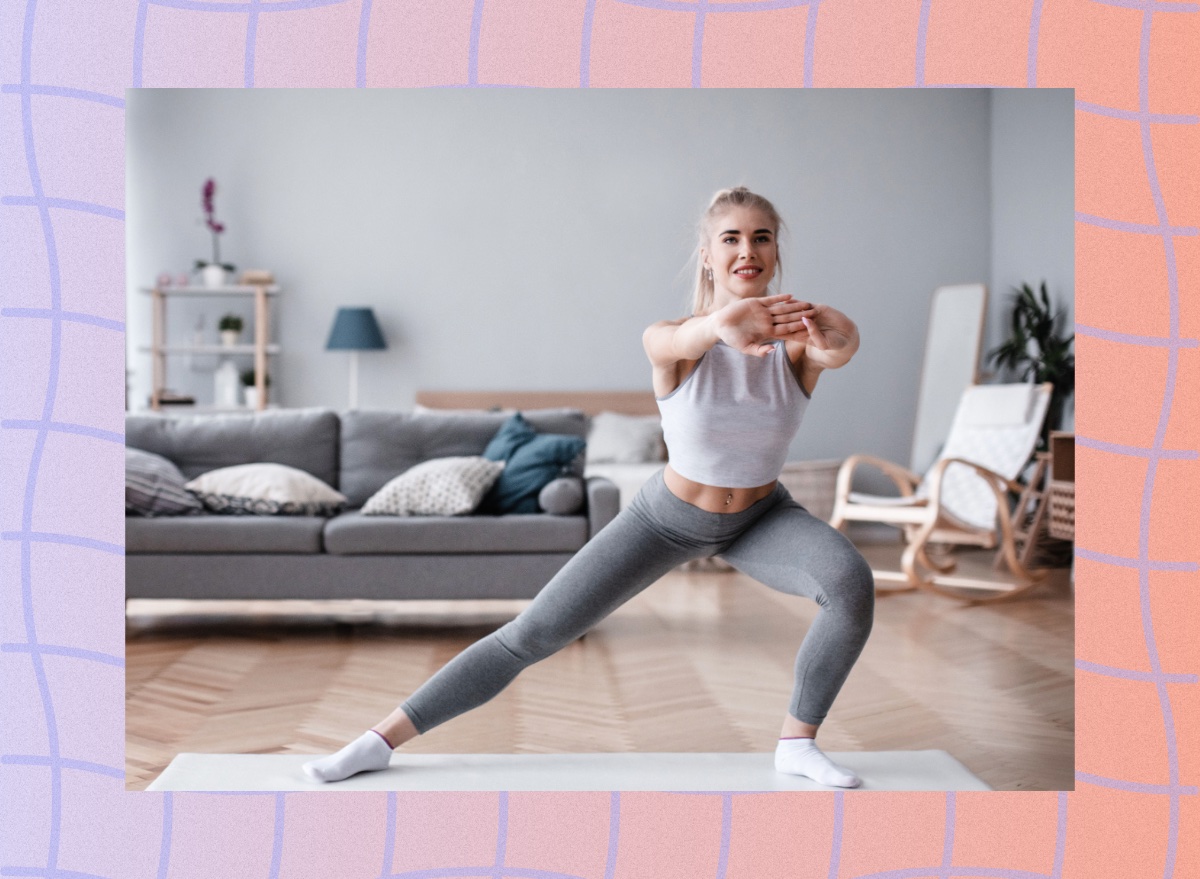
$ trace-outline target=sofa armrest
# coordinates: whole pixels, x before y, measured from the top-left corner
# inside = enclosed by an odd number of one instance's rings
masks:
[[[616,484],[605,477],[589,477],[585,480],[587,489],[586,506],[589,523],[589,540],[617,516],[620,504],[620,493]]]

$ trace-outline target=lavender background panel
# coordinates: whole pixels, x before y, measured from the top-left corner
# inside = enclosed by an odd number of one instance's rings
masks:
[[[122,783],[121,632],[120,392],[123,382],[122,129],[123,89],[141,84],[151,62],[199,85],[256,85],[258,29],[266,16],[348,14],[358,22],[351,66],[358,85],[366,85],[368,40],[375,0],[280,0],[274,3],[183,0],[95,4],[74,0],[14,0],[0,9],[0,228],[3,232],[0,332],[4,362],[0,390],[0,663],[5,700],[0,757],[0,875],[57,876],[289,875],[305,869],[294,858],[310,835],[289,835],[288,817],[312,805],[306,795],[220,796],[124,794]],[[1144,719],[1165,731],[1169,745],[1164,785],[1081,773],[1080,785],[1153,796],[1156,809],[1157,875],[1177,875],[1180,811],[1196,793],[1178,766],[1179,714],[1170,701],[1180,685],[1195,686],[1195,675],[1167,675],[1158,660],[1150,604],[1149,515],[1159,460],[1168,456],[1160,429],[1150,449],[1110,449],[1148,460],[1136,558],[1113,558],[1100,547],[1080,547],[1082,557],[1137,570],[1151,673],[1136,678],[1154,687],[1159,710]],[[1108,5],[1141,17],[1136,121],[1144,132],[1144,166],[1136,172],[1150,181],[1158,227],[1117,229],[1161,236],[1169,279],[1155,306],[1170,313],[1170,337],[1148,342],[1169,348],[1171,366],[1160,409],[1165,430],[1177,392],[1179,351],[1196,343],[1179,335],[1175,236],[1197,234],[1189,225],[1172,233],[1149,132],[1151,33],[1155,16],[1196,14],[1197,7],[1112,0]],[[458,865],[447,850],[442,871],[420,870],[409,875],[532,875],[538,864],[508,862],[513,799],[460,795],[462,813],[490,819],[459,827],[462,847],[486,852]],[[639,872],[621,843],[639,829],[621,822],[631,801],[612,794],[602,822],[606,844],[589,875],[614,876]],[[734,794],[713,794],[707,829],[712,875],[724,875],[738,859]],[[407,798],[389,796],[350,801],[384,828],[370,875],[389,874],[398,862],[397,817],[414,804]],[[808,800],[832,815],[826,875],[837,875],[849,857],[849,797],[839,794]],[[1062,875],[1067,864],[1068,796],[1061,794],[1036,800],[1055,817],[1056,836],[1045,848],[1048,876]],[[704,26],[724,6],[654,1],[635,8],[694,11],[691,80],[701,80]],[[443,13],[469,17],[465,73],[446,85],[477,84],[484,1]],[[960,799],[946,794],[941,804],[942,857],[919,872],[951,874]],[[154,43],[154,18],[168,13],[192,16],[196,45]],[[925,0],[917,10],[917,57],[912,84],[925,85],[925,46],[933,2]],[[598,2],[584,3],[579,81],[589,85],[588,47]],[[1041,1],[1035,0],[1030,14],[1027,85],[1035,85]],[[809,4],[803,75],[811,82],[819,21],[816,2]],[[337,800],[328,799],[329,828],[356,836]],[[232,31],[239,39],[225,55],[204,51],[204,41]],[[1081,333],[1123,344],[1148,344],[1101,327],[1080,327]],[[1084,673],[1129,678],[1131,671],[1086,663]],[[196,844],[207,833],[233,835],[218,849]],[[1122,218],[1080,217],[1081,222],[1110,227]],[[979,866],[993,876],[1029,875],[997,867]],[[794,3],[751,4],[763,14]],[[1195,571],[1195,560],[1176,560],[1177,569]],[[1091,105],[1081,111],[1108,114],[1114,109]]]

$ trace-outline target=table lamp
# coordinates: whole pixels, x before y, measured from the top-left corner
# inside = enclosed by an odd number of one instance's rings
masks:
[[[349,390],[350,394],[349,409],[356,409],[358,404],[358,352],[364,350],[385,350],[387,346],[372,309],[367,307],[344,307],[338,309],[326,346],[326,350],[347,350],[351,351]]]

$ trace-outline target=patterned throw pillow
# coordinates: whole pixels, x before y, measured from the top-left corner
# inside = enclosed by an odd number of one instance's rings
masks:
[[[348,503],[348,498],[312,475],[296,468],[274,463],[254,463],[227,467],[207,472],[187,483],[186,487],[197,494],[207,509],[216,513],[238,515],[289,515],[334,516]]]
[[[504,469],[504,463],[487,460],[481,456],[439,458],[426,461],[413,467],[391,480],[366,502],[362,510],[363,515],[389,515],[400,516],[419,515],[450,516],[467,514],[473,511]]]
[[[147,516],[180,515],[195,514],[203,511],[203,504],[185,488],[184,477],[174,463],[162,456],[135,448],[125,447],[126,496],[126,513]]]

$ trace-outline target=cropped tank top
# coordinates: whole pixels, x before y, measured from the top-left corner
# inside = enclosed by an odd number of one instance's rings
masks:
[[[750,488],[776,481],[786,459],[790,443],[800,426],[809,400],[792,369],[783,340],[776,340],[774,351],[762,357],[744,354],[720,341],[702,355],[692,371],[672,393],[657,399],[671,467],[685,478],[702,484],[732,488]]]

